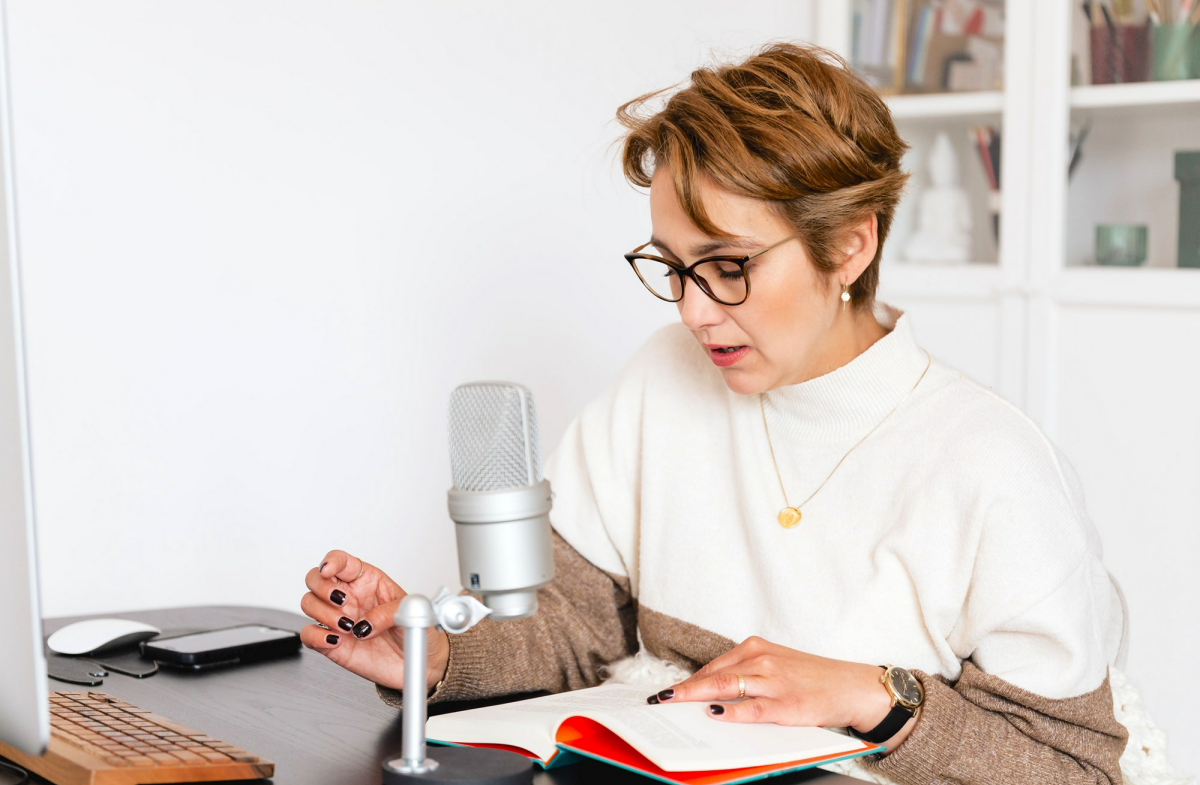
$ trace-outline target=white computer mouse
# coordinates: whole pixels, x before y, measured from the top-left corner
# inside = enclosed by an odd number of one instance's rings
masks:
[[[84,655],[134,644],[154,637],[161,633],[159,629],[150,625],[135,621],[113,618],[103,618],[86,620],[70,624],[51,634],[47,640],[47,646],[55,653],[66,655]]]

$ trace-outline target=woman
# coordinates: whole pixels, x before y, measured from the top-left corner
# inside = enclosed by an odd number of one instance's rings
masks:
[[[483,622],[462,636],[431,635],[428,681],[432,702],[537,690],[560,691],[598,684],[604,666],[640,649],[697,673],[647,700],[705,702],[714,721],[842,726],[889,748],[868,765],[895,782],[1117,783],[1126,730],[1115,720],[1107,670],[1119,647],[1123,617],[1074,473],[1044,435],[1018,409],[919,348],[907,315],[874,299],[881,251],[907,176],[899,166],[905,149],[884,103],[837,58],[817,48],[774,43],[738,65],[698,70],[656,115],[635,114],[654,92],[623,105],[625,175],[649,189],[653,238],[626,256],[647,290],[678,307],[681,322],[656,331],[607,390],[574,420],[544,469],[557,494],[553,518],[557,580],[541,591],[539,615],[517,622]],[[309,575],[302,610],[319,623],[302,630],[305,644],[377,684],[384,700],[399,706],[402,671],[401,633],[390,622],[403,590],[379,569],[335,550]]]

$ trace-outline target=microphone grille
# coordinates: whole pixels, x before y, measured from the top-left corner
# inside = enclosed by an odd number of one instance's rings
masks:
[[[536,485],[542,480],[536,415],[532,393],[524,386],[515,383],[482,381],[459,385],[451,394],[449,409],[449,447],[454,489],[468,491],[488,491]]]

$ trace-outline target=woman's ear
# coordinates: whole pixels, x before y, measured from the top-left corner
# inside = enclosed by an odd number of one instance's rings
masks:
[[[858,278],[874,258],[878,247],[877,217],[873,212],[849,228],[842,237],[841,249],[844,255],[838,278],[839,283],[851,284]]]

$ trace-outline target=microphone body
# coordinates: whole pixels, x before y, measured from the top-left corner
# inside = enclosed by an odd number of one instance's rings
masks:
[[[448,493],[448,511],[455,524],[461,582],[470,592],[480,594],[493,619],[513,619],[533,615],[537,609],[537,589],[554,578],[549,515],[553,497],[549,481],[542,478],[536,416],[531,391],[515,383],[483,381],[458,386],[450,399],[450,454],[454,486]]]

